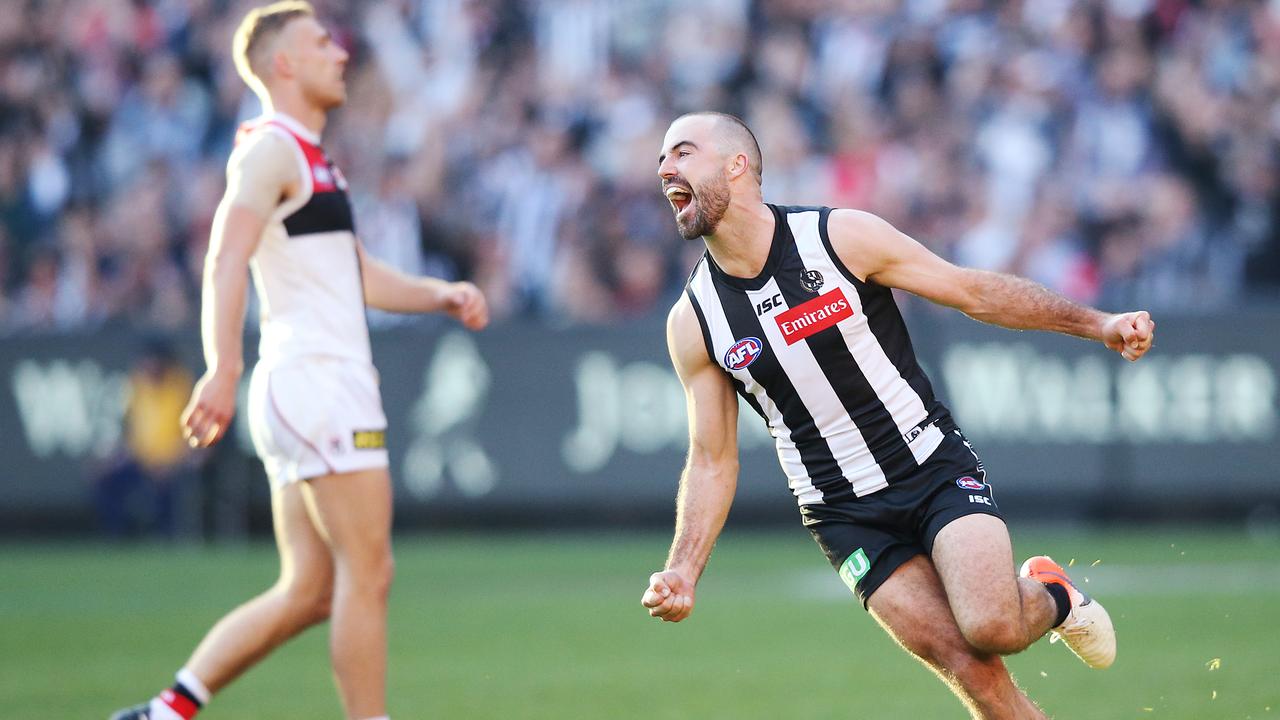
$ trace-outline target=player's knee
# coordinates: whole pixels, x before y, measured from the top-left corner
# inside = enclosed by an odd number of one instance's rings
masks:
[[[376,588],[380,597],[386,598],[389,594],[395,575],[395,564],[394,557],[389,550],[380,562],[379,567],[376,572],[375,581]]]
[[[384,600],[388,597],[395,573],[395,565],[393,556],[389,548],[385,551],[372,554],[362,561],[361,566],[357,571],[352,573],[350,578],[355,584],[354,588],[357,592],[366,593]]]
[[[1018,625],[1008,618],[993,616],[968,621],[961,624],[961,631],[967,641],[976,649],[984,653],[1003,654],[1015,653],[1025,649],[1026,644]]]
[[[292,610],[298,626],[306,627],[326,621],[331,615],[333,592],[333,580],[331,575],[317,575],[305,577],[296,577],[290,580],[284,588],[287,606]]]
[[[318,624],[326,621],[331,617],[333,596],[332,583],[328,583],[322,590],[311,595],[306,610],[305,620],[308,626]]]

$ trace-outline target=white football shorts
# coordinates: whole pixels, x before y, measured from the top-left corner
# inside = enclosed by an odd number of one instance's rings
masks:
[[[252,374],[246,408],[253,443],[274,488],[293,482],[326,475],[389,466],[385,434],[387,423],[380,398],[377,372],[371,364],[342,358],[309,357],[273,367],[256,366]]]

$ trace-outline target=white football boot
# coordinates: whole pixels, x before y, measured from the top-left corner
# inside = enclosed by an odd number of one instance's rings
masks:
[[[1056,584],[1066,589],[1071,602],[1070,612],[1064,622],[1051,630],[1051,642],[1062,640],[1071,651],[1091,668],[1104,669],[1113,665],[1116,655],[1116,634],[1108,613],[1098,602],[1078,589],[1071,581],[1063,568],[1047,556],[1036,556],[1028,559],[1022,564],[1019,575],[1046,584]]]

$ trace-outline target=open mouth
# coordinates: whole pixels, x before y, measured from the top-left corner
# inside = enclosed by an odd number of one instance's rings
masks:
[[[669,201],[678,215],[691,205],[693,200],[691,191],[681,186],[672,185],[666,188],[665,193]]]

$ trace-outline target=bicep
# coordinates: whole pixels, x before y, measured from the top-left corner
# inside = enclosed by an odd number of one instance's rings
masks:
[[[674,365],[685,392],[690,438],[690,461],[694,463],[719,465],[737,462],[737,426],[738,404],[736,394],[728,377],[721,368],[710,361],[700,329],[686,304],[684,312],[678,304],[668,322],[668,344]]]
[[[282,203],[299,179],[298,151],[288,141],[270,130],[262,130],[251,135],[233,150],[228,160],[226,174],[227,184],[226,197],[233,204],[251,207],[261,215],[268,216]]]
[[[251,256],[269,219],[297,184],[298,170],[295,152],[283,139],[267,131],[261,131],[248,139],[232,153],[227,166],[227,187],[215,217],[210,248],[211,255],[225,253],[246,259]]]
[[[255,252],[268,219],[252,208],[235,204],[229,198],[224,197],[215,215],[209,249],[209,257],[217,261],[232,261],[246,264]]]
[[[708,365],[684,381],[687,409],[690,427],[690,442],[691,456],[701,461],[719,465],[737,461],[737,425],[738,405],[737,398],[728,379],[723,372]]]
[[[834,211],[830,217],[829,230],[833,246],[843,262],[866,280],[886,287],[902,289],[937,303],[960,309],[968,307],[973,303],[971,271],[954,265],[934,253],[920,243],[877,216],[857,211]]]

